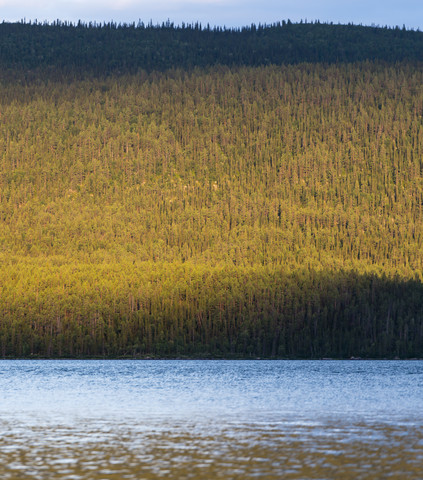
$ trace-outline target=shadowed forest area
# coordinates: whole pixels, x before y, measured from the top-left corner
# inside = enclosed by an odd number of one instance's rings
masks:
[[[191,357],[423,357],[423,33],[398,29],[285,22],[271,26],[253,26],[238,30],[203,28],[199,26],[74,25],[58,23],[53,25],[0,23],[0,354],[4,357],[172,356]]]
[[[203,26],[199,23],[176,26],[169,22],[159,26],[139,24],[109,24],[82,23],[74,24],[58,21],[52,24],[4,23],[0,24],[2,68],[24,71],[42,69],[44,76],[49,69],[57,74],[65,72],[73,76],[97,75],[102,76],[112,73],[137,73],[139,69],[150,71],[165,71],[171,68],[187,69],[217,65],[236,66],[256,66],[308,63],[327,63],[369,61],[379,60],[388,62],[421,61],[423,48],[423,32],[396,28],[387,28],[317,23],[292,23],[288,20],[270,25],[254,25],[238,29]]]

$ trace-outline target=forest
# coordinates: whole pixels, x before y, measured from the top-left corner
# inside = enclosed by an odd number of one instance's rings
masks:
[[[0,23],[0,63],[4,71],[14,74],[18,71],[25,76],[32,71],[42,72],[39,78],[45,78],[47,74],[66,73],[70,77],[103,76],[113,73],[136,73],[141,69],[149,72],[166,71],[172,68],[188,69],[218,65],[254,67],[285,64],[357,62],[378,60],[394,63],[404,61],[422,61],[423,33],[403,28],[373,27],[318,23],[293,23],[289,20],[269,25],[251,25],[239,29],[204,26],[198,23],[192,24],[175,25],[169,21],[161,25],[146,25],[142,22],[127,24],[70,23],[57,21],[51,24],[44,23]]]
[[[0,24],[0,357],[10,357],[342,358],[423,358],[423,33],[406,29],[284,22],[275,25],[228,29],[199,26],[87,24]]]

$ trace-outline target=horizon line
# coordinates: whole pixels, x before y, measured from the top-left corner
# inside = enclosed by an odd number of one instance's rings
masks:
[[[225,31],[240,32],[248,30],[261,30],[273,28],[280,28],[295,25],[321,25],[351,27],[359,27],[372,29],[391,30],[400,30],[410,32],[421,32],[420,28],[408,27],[404,24],[402,26],[396,25],[382,25],[373,23],[367,24],[350,22],[346,23],[330,21],[301,19],[298,21],[291,21],[289,18],[275,21],[271,23],[263,22],[246,24],[242,26],[231,26],[206,23],[199,21],[175,23],[168,18],[166,21],[152,23],[154,22],[151,18],[147,23],[140,19],[131,22],[108,20],[110,21],[84,20],[80,19],[76,21],[59,19],[51,20],[27,19],[25,17],[16,21],[2,20],[0,24],[43,26],[60,27],[81,28],[117,28],[156,29],[160,28],[179,29],[192,29],[204,31]]]

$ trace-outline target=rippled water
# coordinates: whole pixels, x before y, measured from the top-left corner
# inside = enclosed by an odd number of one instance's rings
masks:
[[[0,361],[0,478],[4,479],[135,480],[160,478],[181,479],[401,479],[423,479],[423,362],[419,361]]]

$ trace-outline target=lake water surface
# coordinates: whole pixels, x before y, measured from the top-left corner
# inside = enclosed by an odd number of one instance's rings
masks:
[[[162,478],[173,479],[423,479],[423,361],[26,361],[0,361],[0,479],[135,480]]]

